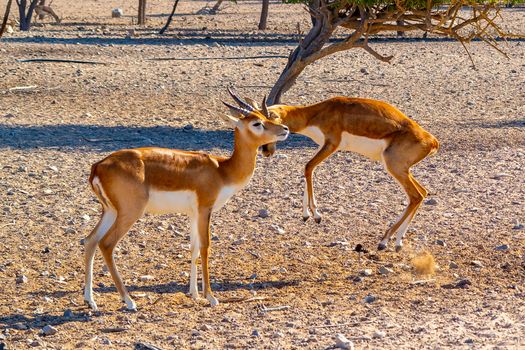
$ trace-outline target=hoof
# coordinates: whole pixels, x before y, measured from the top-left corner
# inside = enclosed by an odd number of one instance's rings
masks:
[[[134,301],[130,299],[127,300],[123,302],[126,304],[126,310],[130,312],[135,312],[137,311],[137,307]]]
[[[317,217],[313,219],[315,220],[314,221],[318,224],[322,223],[321,222],[321,217]]]
[[[97,311],[98,309],[98,308],[95,302],[93,301],[91,301],[85,300],[85,302],[89,308],[90,307],[93,311]]]
[[[218,305],[219,303],[219,301],[213,296],[207,296],[207,299],[210,303],[210,307],[214,307]]]
[[[303,222],[306,222],[309,218],[309,216],[303,216]]]
[[[396,252],[400,252],[402,250],[403,246],[396,246],[395,249]]]
[[[386,249],[387,248],[386,244],[382,243],[379,243],[377,249],[378,251],[382,251]]]

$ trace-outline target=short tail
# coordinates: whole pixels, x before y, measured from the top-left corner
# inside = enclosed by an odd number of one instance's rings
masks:
[[[431,145],[431,147],[430,151],[428,155],[433,155],[439,150],[440,146],[439,142],[436,138],[432,136],[430,147]]]

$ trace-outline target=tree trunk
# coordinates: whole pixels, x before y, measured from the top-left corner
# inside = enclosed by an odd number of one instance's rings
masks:
[[[215,5],[214,5],[210,11],[210,14],[216,14],[219,9],[220,6],[224,0],[218,0]]]
[[[146,0],[139,0],[138,13],[138,25],[145,25],[146,21]]]
[[[405,36],[405,32],[403,31],[397,31],[397,36],[399,37],[403,37]],[[405,22],[403,20],[399,20],[395,22],[397,23],[396,24],[400,26],[403,26]]]
[[[5,11],[1,27],[0,28],[0,38],[1,38],[5,30],[9,16],[12,2],[12,0],[8,0]]]
[[[258,27],[259,30],[266,30],[267,24],[268,13],[269,7],[269,0],[262,0],[262,6],[260,19]]]
[[[19,8],[20,26],[20,30],[23,31],[27,31],[30,29],[33,12],[39,0],[31,0],[29,7],[26,14],[27,0],[21,0],[18,4]]]
[[[174,7],[173,5],[172,11],[164,27],[160,30],[159,34],[164,34],[164,33],[168,28],[172,21],[172,19],[175,13],[179,0],[175,0]]]
[[[337,25],[334,25],[326,13],[324,16],[316,18],[315,24],[304,38],[296,49],[290,54],[287,64],[269,93],[267,101],[269,105],[280,103],[282,95],[293,86],[298,76],[301,74],[305,67],[322,57],[313,55],[318,53],[329,40]]]

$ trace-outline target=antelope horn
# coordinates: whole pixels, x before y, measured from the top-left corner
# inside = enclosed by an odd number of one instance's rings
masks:
[[[240,107],[247,110],[251,112],[254,112],[255,110],[252,106],[245,102],[229,87],[227,89],[232,98],[235,100]]]
[[[231,110],[235,111],[244,116],[246,116],[250,114],[252,112],[243,108],[237,107],[229,104],[229,103],[222,101],[221,102]]]
[[[266,95],[263,97],[262,106],[262,111],[264,115],[266,118],[271,119],[267,104],[267,100]]]

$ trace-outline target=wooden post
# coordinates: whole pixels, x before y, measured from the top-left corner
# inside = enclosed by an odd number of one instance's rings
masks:
[[[138,13],[138,25],[145,25],[146,19],[146,0],[139,0]]]

